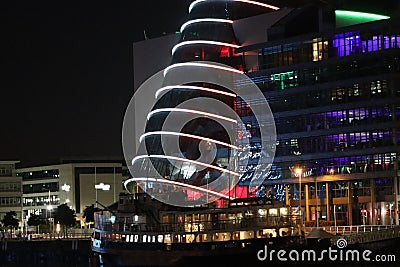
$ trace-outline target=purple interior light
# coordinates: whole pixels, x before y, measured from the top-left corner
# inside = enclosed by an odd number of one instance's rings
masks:
[[[361,40],[360,34],[351,32],[348,32],[344,34],[337,34],[333,36],[332,44],[334,48],[336,48],[337,52],[336,56],[341,57],[348,56],[352,54],[358,53],[362,53],[378,51],[382,49],[400,48],[400,36],[393,35],[389,36],[375,35],[371,39]]]

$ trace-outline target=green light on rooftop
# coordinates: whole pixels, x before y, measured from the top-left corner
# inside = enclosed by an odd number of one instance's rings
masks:
[[[388,16],[377,14],[361,12],[342,10],[335,10],[336,20],[336,26],[339,27],[343,27],[358,24],[374,21],[381,20],[390,19],[390,17]]]

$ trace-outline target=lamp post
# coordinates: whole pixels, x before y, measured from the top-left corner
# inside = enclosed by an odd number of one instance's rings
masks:
[[[299,178],[299,208],[300,220],[301,230],[303,227],[303,219],[301,197],[301,186],[302,181],[301,179],[303,171],[301,168],[296,168],[295,171],[296,174]]]
[[[337,224],[336,209],[336,204],[333,205],[334,211],[334,219],[335,233],[337,233]]]
[[[50,232],[52,233],[54,229],[54,221],[51,215],[52,209],[53,211],[53,207],[50,203],[48,206],[47,204],[47,210],[48,210],[50,214],[49,218],[50,224]]]

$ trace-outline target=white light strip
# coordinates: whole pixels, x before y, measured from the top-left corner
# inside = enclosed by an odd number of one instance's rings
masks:
[[[130,178],[124,182],[125,189],[128,190],[127,188],[127,184],[134,181],[139,182],[148,182],[146,181],[153,182],[165,183],[168,184],[177,185],[189,188],[197,191],[201,191],[205,193],[207,193],[223,198],[230,199],[229,196],[210,190],[200,187],[174,181],[165,179],[147,178]]]
[[[181,42],[174,46],[172,50],[172,56],[176,51],[177,49],[183,46],[197,44],[213,45],[220,46],[225,46],[235,48],[240,48],[240,46],[238,45],[222,42],[205,40],[193,40],[191,41],[187,41]]]
[[[196,165],[198,165],[213,169],[218,170],[222,172],[231,174],[236,176],[240,176],[240,174],[223,168],[212,165],[205,163],[193,160],[188,160],[190,159],[176,157],[172,156],[162,155],[142,155],[136,157],[132,160],[132,164],[133,166],[134,162],[140,159],[147,158],[151,158],[168,159],[173,160],[190,163]]]
[[[229,96],[235,98],[237,97],[237,95],[232,93],[222,91],[214,89],[196,86],[184,86],[180,85],[182,86],[167,86],[160,89],[156,92],[155,96],[156,100],[160,95],[162,92],[171,90],[176,89],[182,89],[197,90],[209,92],[217,94]]]
[[[237,124],[237,120],[223,116],[218,115],[206,112],[188,109],[172,108],[164,108],[160,109],[157,109],[149,113],[147,117],[148,120],[155,114],[163,112],[176,112],[189,113],[196,114],[208,117],[212,117],[214,118],[223,120],[231,122]]]
[[[200,136],[183,133],[176,132],[160,131],[156,131],[154,132],[149,132],[145,134],[143,134],[140,138],[140,142],[142,142],[144,138],[154,135],[172,135],[186,137],[199,140],[205,141],[217,144],[239,150],[239,147],[223,142],[217,140],[204,137]]]
[[[199,4],[198,3],[204,2],[207,0],[197,0],[193,2],[192,2],[189,7],[189,12],[190,14],[195,5]]]
[[[222,23],[226,23],[233,24],[233,22],[232,20],[222,19],[208,18],[205,18],[201,19],[196,19],[188,21],[181,26],[180,30],[181,34],[185,29],[188,26],[192,24],[204,22],[211,22]]]
[[[237,2],[241,2],[256,5],[268,8],[275,10],[279,10],[281,8],[267,4],[254,1],[242,0],[232,0],[230,1]],[[194,7],[198,4],[202,2],[204,2],[207,0],[195,0],[189,7],[189,13],[191,12]]]
[[[164,76],[172,69],[180,67],[201,67],[212,68],[227,71],[239,74],[244,74],[244,72],[236,69],[234,68],[226,67],[212,64],[195,62],[187,62],[183,63],[178,63],[168,66],[164,71]]]

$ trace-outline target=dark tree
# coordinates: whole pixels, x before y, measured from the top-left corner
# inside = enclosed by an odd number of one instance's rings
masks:
[[[86,207],[83,212],[83,216],[85,219],[86,223],[90,223],[94,222],[94,213],[99,211],[102,210],[96,207],[95,208],[93,204],[91,205]]]
[[[31,226],[36,226],[37,228],[37,233],[39,233],[39,226],[41,225],[45,225],[49,222],[41,216],[40,215],[32,214],[29,218],[27,222],[28,225]]]
[[[66,204],[61,204],[63,205],[59,205],[55,211],[54,218],[55,222],[58,223],[64,227],[66,233],[68,227],[74,226],[76,221],[75,216],[75,211],[69,208],[70,207]]]
[[[27,222],[27,224],[30,226],[36,226],[43,225],[47,224],[47,223],[46,219],[43,218],[39,215],[34,214],[30,215],[30,216]]]
[[[16,218],[15,218],[17,215],[15,211],[10,211],[6,213],[4,217],[1,221],[4,226],[4,227],[17,228],[18,228],[19,222],[20,221]]]

